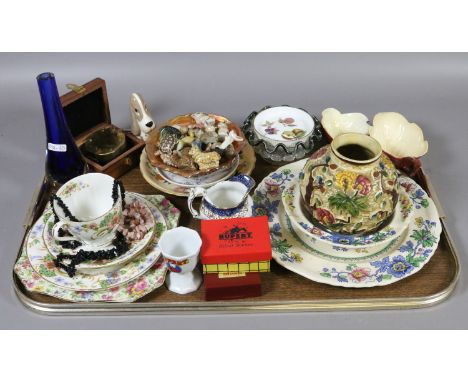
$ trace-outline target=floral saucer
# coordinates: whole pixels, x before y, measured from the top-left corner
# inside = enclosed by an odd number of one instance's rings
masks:
[[[101,274],[114,271],[125,264],[138,255],[146,248],[153,238],[155,231],[159,233],[166,229],[166,222],[164,217],[158,209],[152,204],[147,202],[144,197],[137,194],[128,192],[126,195],[126,203],[139,202],[148,209],[148,216],[151,216],[151,221],[146,223],[147,231],[143,239],[130,243],[130,248],[127,252],[112,260],[102,261],[90,261],[75,265],[78,272],[88,274]],[[43,235],[43,239],[48,251],[55,258],[61,253],[73,255],[81,249],[88,249],[84,246],[73,249],[65,249],[54,240],[53,233],[54,220],[53,215],[48,214],[49,218],[45,220],[45,225]],[[44,214],[51,212],[47,208]]]
[[[26,246],[24,246],[20,257],[15,265],[15,272],[21,280],[28,291],[40,293],[61,299],[74,302],[96,302],[100,301],[119,302],[131,302],[136,300],[151,292],[161,286],[164,282],[167,269],[164,261],[162,257],[145,273],[135,279],[110,288],[94,291],[76,291],[57,286],[42,278],[40,274],[36,272],[30,263],[27,255]],[[145,196],[145,198],[161,211],[167,222],[167,229],[175,228],[178,224],[180,215],[180,211],[161,195]]]
[[[254,215],[264,215],[268,216],[272,246],[273,257],[280,265],[313,281],[338,286],[360,288],[387,285],[400,280],[418,272],[430,259],[435,252],[440,237],[441,227],[437,210],[433,202],[419,185],[409,179],[401,183],[409,195],[415,206],[415,210],[407,229],[402,235],[395,246],[390,246],[391,250],[382,252],[371,258],[363,258],[352,261],[345,261],[334,256],[324,256],[300,240],[287,222],[286,214],[282,214],[284,218],[280,220],[281,212],[281,194],[291,181],[297,178],[299,174],[293,164],[281,167],[262,181],[255,191],[253,211]],[[281,220],[286,220],[282,225]]]
[[[400,188],[399,199],[393,216],[391,220],[385,227],[374,233],[366,235],[347,235],[327,232],[313,225],[305,215],[302,208],[301,198],[298,179],[291,181],[284,189],[282,193],[282,203],[294,229],[302,240],[311,245],[318,250],[343,255],[349,250],[359,250],[363,257],[369,254],[376,253],[388,246],[389,243],[400,236],[407,227],[414,211],[412,199],[403,187]],[[410,178],[400,177],[398,183],[402,184],[413,181]],[[290,166],[296,171],[303,164],[299,162]]]
[[[140,170],[143,177],[150,185],[159,190],[168,194],[178,196],[189,197],[190,189],[194,186],[182,186],[171,182],[164,178],[157,167],[152,166],[148,159],[146,152],[143,149],[140,159]],[[251,174],[255,166],[256,159],[254,150],[250,145],[246,144],[239,155],[239,163],[237,169],[237,173],[249,175]]]
[[[26,251],[32,267],[46,280],[60,287],[80,291],[84,290],[89,291],[99,290],[113,287],[119,284],[127,282],[139,276],[148,270],[158,259],[160,255],[160,251],[157,246],[157,240],[160,236],[167,228],[164,217],[154,205],[151,211],[156,214],[153,216],[158,219],[159,226],[154,230],[156,233],[156,238],[148,246],[148,241],[145,246],[137,245],[121,256],[126,258],[127,264],[123,265],[123,262],[112,266],[117,268],[112,271],[105,271],[89,274],[77,273],[72,279],[62,270],[56,267],[54,263],[55,256],[47,250],[48,245],[40,237],[41,231],[47,231],[52,224],[53,227],[53,217],[51,209],[47,209],[42,216],[33,226],[26,242]],[[134,194],[128,197],[133,201],[137,199],[137,195]],[[142,254],[129,261],[133,256],[137,255],[141,250],[145,250]],[[127,253],[132,251],[134,249],[132,257],[128,257]],[[153,238],[153,231],[148,236],[150,240]],[[104,269],[110,268],[106,263]],[[143,200],[146,205],[147,202]]]

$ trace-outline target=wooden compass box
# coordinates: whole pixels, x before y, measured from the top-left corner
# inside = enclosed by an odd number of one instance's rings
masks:
[[[61,96],[61,102],[68,124],[77,144],[80,149],[91,135],[97,131],[113,127],[124,131],[126,142],[126,150],[111,161],[103,165],[88,157],[83,152],[83,155],[91,171],[104,173],[116,178],[124,174],[134,167],[138,166],[140,154],[145,145],[144,141],[138,138],[129,131],[121,129],[112,125],[105,81],[100,78],[96,78],[91,81],[83,85],[69,85],[73,90]]]

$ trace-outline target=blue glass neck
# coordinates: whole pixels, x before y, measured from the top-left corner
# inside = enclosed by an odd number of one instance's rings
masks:
[[[37,76],[37,81],[41,98],[45,122],[47,139],[46,162],[46,170],[49,176],[60,183],[64,183],[69,180],[85,172],[86,165],[71,133],[68,127],[65,115],[60,100],[56,83],[55,78],[53,73],[42,73]]]

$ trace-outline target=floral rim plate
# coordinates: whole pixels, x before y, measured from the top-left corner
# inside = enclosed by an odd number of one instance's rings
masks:
[[[178,196],[188,197],[190,192],[191,187],[185,187],[173,184],[164,179],[160,173],[152,174],[151,170],[155,169],[148,160],[145,150],[143,150],[140,159],[140,170],[144,179],[153,187],[168,194]],[[239,164],[237,168],[237,173],[250,175],[254,169],[256,160],[255,153],[253,149],[250,145],[246,144],[239,155]]]
[[[368,249],[372,248],[376,251],[380,250],[391,241],[400,236],[407,227],[414,212],[413,204],[412,200],[417,201],[414,194],[409,196],[404,187],[400,187],[399,198],[392,220],[385,227],[374,233],[366,235],[345,235],[337,233],[331,233],[323,230],[315,226],[308,220],[303,211],[301,205],[301,198],[298,180],[297,179],[286,185],[282,193],[282,202],[288,215],[292,222],[295,230],[301,231],[301,236],[303,235],[313,242],[317,241],[322,242],[324,247],[339,250],[354,248]],[[399,178],[400,185],[407,183],[407,178]],[[298,167],[303,161],[297,163]]]
[[[151,221],[147,223],[147,227],[148,231],[143,239],[137,241],[130,244],[130,249],[118,258],[108,261],[91,261],[78,264],[76,268],[78,272],[90,274],[109,272],[115,270],[120,266],[128,262],[142,252],[146,248],[153,238],[155,231],[160,232],[166,229],[166,225],[165,218],[155,206],[145,200],[145,198],[137,194],[128,192],[126,195],[126,203],[132,203],[137,201],[143,204],[152,213],[148,215],[152,217]],[[68,249],[64,249],[54,240],[52,232],[54,222],[53,217],[50,213],[50,209],[45,209],[44,216],[47,212],[49,218],[45,220],[45,225],[43,233],[43,239],[48,251],[55,258],[61,253],[74,254],[83,247],[79,247],[74,250]]]
[[[144,252],[134,258],[124,265],[117,265],[118,268],[112,271],[104,271],[93,274],[89,274],[77,273],[72,279],[62,270],[56,267],[54,263],[55,256],[47,250],[47,245],[41,237],[42,235],[41,231],[47,231],[53,224],[53,217],[51,209],[47,209],[41,217],[33,226],[26,242],[26,250],[29,261],[34,270],[40,274],[42,278],[58,286],[73,290],[88,291],[106,289],[131,280],[139,276],[148,270],[158,259],[160,255],[160,251],[157,246],[157,240],[160,236],[167,228],[164,217],[153,204],[151,211],[158,220],[158,225],[154,230],[156,234],[155,239],[149,245],[145,244],[139,251],[134,253],[135,256],[144,248]],[[135,200],[137,196],[133,195],[128,199]],[[139,199],[144,203],[150,204],[142,198]],[[153,231],[148,238],[153,239]],[[163,218],[164,223],[160,223]]]
[[[131,302],[136,300],[151,292],[161,286],[164,282],[167,269],[162,257],[145,273],[135,279],[111,288],[97,291],[75,291],[57,286],[42,278],[32,267],[27,256],[26,247],[24,246],[20,257],[15,265],[15,272],[18,276],[28,291],[40,293],[61,299],[74,302],[95,302],[99,301],[120,302]],[[144,198],[155,205],[162,213],[166,219],[168,229],[177,227],[180,215],[180,211],[176,208],[162,195],[152,195]]]
[[[399,245],[391,251],[368,260],[358,259],[352,262],[336,260],[333,256],[325,258],[304,247],[304,243],[298,240],[291,229],[287,226],[282,226],[279,217],[279,209],[281,201],[281,193],[290,181],[300,174],[291,170],[291,164],[280,168],[263,180],[255,190],[253,211],[255,215],[267,215],[271,233],[273,258],[282,266],[313,281],[331,285],[357,288],[387,285],[405,278],[419,271],[430,259],[435,252],[440,238],[441,226],[437,210],[433,202],[421,188],[411,179],[407,178],[403,185],[408,192],[428,201],[416,207],[407,230],[401,237]],[[265,183],[265,179],[279,179],[274,187]]]

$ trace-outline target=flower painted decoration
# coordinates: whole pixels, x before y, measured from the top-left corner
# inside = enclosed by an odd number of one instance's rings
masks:
[[[295,127],[295,119],[290,117],[286,117],[288,118],[281,118],[277,121],[280,123],[286,126],[291,127]]]
[[[326,225],[331,224],[335,223],[335,219],[332,213],[326,209],[318,208],[315,211],[315,216],[317,220]]]
[[[372,189],[372,184],[368,178],[362,175],[358,175],[354,184],[354,188],[357,189],[359,194],[363,195],[367,195]]]
[[[368,123],[368,119],[363,113],[342,113],[338,110],[333,108],[328,108],[322,111],[322,118],[321,123],[328,136],[332,139],[341,134],[346,133],[355,133],[368,134],[370,126]]]

